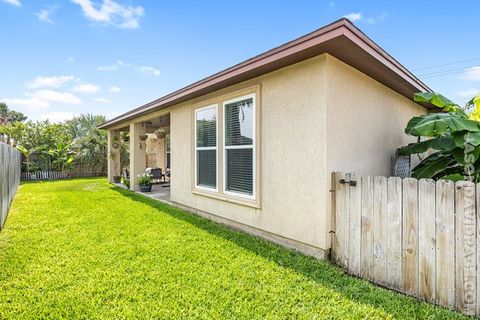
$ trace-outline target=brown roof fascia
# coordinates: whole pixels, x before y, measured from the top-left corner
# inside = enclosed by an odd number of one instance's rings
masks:
[[[348,19],[341,19],[322,28],[226,69],[125,113],[110,120],[101,125],[100,128],[108,128],[139,116],[183,102],[284,67],[307,59],[323,53],[329,53],[350,65],[369,75],[412,100],[414,92],[423,91],[431,91],[431,89],[422,82],[356,27]]]

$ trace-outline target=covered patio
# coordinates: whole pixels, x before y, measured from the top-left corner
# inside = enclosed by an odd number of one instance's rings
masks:
[[[170,163],[170,113],[150,117],[137,122],[133,122],[128,126],[108,130],[108,179],[110,183],[121,184],[120,180],[124,181],[129,179],[130,190],[135,191],[139,191],[139,186],[137,182],[137,177],[146,172],[150,174],[154,180],[152,191],[145,194],[153,198],[161,200],[170,200],[170,182],[171,178]],[[122,163],[121,158],[121,142],[128,141],[128,163]],[[127,132],[129,135],[121,134]]]

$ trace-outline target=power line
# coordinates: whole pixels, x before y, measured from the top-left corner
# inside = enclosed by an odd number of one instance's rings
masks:
[[[418,68],[412,69],[412,71],[417,71],[422,70],[433,69],[441,67],[454,65],[459,64],[476,61],[480,61],[480,58],[472,58],[474,59],[462,60],[453,62],[442,64],[430,66]]]
[[[446,76],[450,75],[457,74],[465,72],[465,70],[461,70],[459,71],[455,71],[442,73],[434,75],[418,77],[422,79],[427,79],[439,77]]]
[[[440,74],[454,72],[463,72],[473,67],[463,67],[461,68],[450,69],[438,71],[428,73],[420,74],[419,73],[419,77],[436,76],[434,75]]]

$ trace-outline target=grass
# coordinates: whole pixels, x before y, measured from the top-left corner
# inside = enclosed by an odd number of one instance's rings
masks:
[[[234,231],[196,216],[107,184],[104,179],[84,179],[78,180],[22,184],[16,196],[5,228],[0,234],[0,319],[146,319],[150,318],[249,319],[462,319],[460,315],[372,285],[367,282],[347,275],[339,268],[245,234]]]

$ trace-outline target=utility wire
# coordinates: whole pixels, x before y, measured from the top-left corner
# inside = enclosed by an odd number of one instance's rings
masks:
[[[457,72],[462,72],[466,71],[472,67],[463,67],[461,68],[450,69],[438,71],[421,74],[419,74],[419,77],[422,77],[433,76],[446,73]]]
[[[412,71],[417,71],[424,70],[433,69],[441,67],[454,65],[459,64],[476,61],[480,61],[480,58],[472,58],[474,59],[462,60],[453,62],[442,64],[430,66],[418,68],[412,69]]]

